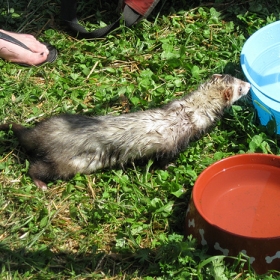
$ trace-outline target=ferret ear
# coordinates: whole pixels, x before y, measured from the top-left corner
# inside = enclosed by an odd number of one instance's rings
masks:
[[[223,77],[223,75],[219,74],[213,74],[211,78],[212,81],[214,82],[218,80],[221,80]]]
[[[222,78],[224,76],[221,74],[214,74],[213,73],[212,78],[216,78],[217,79],[218,78]]]
[[[231,101],[229,100],[232,100],[233,96],[233,92],[232,88],[228,88],[224,90],[223,90],[222,94],[223,94],[224,99],[227,103]]]

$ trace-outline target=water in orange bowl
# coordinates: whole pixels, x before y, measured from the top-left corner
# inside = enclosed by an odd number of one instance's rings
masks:
[[[226,168],[213,176],[201,194],[199,201],[202,214],[212,224],[216,225],[225,230],[240,235],[254,237],[271,237],[280,236],[280,175],[279,168],[263,164],[248,164],[244,169],[243,165]]]

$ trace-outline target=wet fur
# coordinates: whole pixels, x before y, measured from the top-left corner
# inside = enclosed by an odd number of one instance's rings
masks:
[[[52,117],[36,124],[34,128],[26,128],[18,124],[9,123],[0,125],[0,130],[12,130],[19,140],[20,144],[25,150],[30,161],[29,174],[38,187],[45,189],[47,182],[59,179],[69,179],[77,173],[89,174],[100,168],[111,167],[115,165],[122,165],[140,158],[154,157],[158,159],[163,158],[172,158],[187,147],[190,140],[201,135],[207,129],[214,124],[217,119],[221,117],[225,108],[230,106],[242,96],[248,93],[250,85],[229,75],[213,75],[211,79],[202,85],[195,91],[178,100],[173,101],[161,108],[115,116],[108,115],[90,118],[82,115],[72,115],[68,114]]]

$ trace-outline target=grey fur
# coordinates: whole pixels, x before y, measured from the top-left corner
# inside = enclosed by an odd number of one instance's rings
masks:
[[[25,150],[30,161],[29,173],[38,187],[45,189],[47,182],[59,179],[69,179],[77,173],[89,174],[100,168],[110,167],[117,164],[121,165],[139,158],[172,158],[187,147],[190,140],[201,135],[223,114],[223,110],[248,92],[251,85],[247,83],[228,75],[213,75],[211,79],[202,85],[195,91],[178,100],[175,100],[160,108],[117,116],[101,116],[92,118],[81,115],[72,115],[68,114],[52,117],[41,122],[32,128],[26,128],[18,124],[0,124],[0,130],[13,130],[21,145]]]

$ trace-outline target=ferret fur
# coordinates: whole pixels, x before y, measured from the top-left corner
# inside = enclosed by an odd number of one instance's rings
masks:
[[[230,106],[241,97],[247,94],[250,88],[250,84],[228,75],[221,75],[215,74],[197,89],[179,100],[175,100],[160,108],[115,116],[110,115],[94,117],[67,114],[55,116],[38,123],[31,129],[18,124],[10,123],[0,125],[0,130],[8,131],[10,128],[18,138],[20,144],[26,152],[30,163],[29,174],[39,188],[47,189],[46,183],[54,180],[61,179],[67,180],[77,173],[89,174],[99,169],[132,162],[137,159],[154,157],[158,159],[163,158],[173,158],[187,147],[190,140],[200,136],[222,116],[225,108]]]

